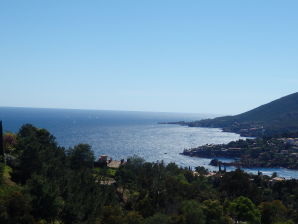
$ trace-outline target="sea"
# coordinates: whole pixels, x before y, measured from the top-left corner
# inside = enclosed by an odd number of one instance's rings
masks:
[[[50,131],[56,138],[57,143],[65,148],[69,148],[81,143],[86,143],[91,145],[96,157],[106,155],[116,160],[125,159],[134,156],[142,157],[145,160],[151,162],[162,161],[167,164],[173,162],[182,167],[189,167],[193,169],[198,166],[203,166],[211,171],[217,170],[217,168],[209,165],[211,159],[185,156],[180,154],[183,150],[200,146],[206,144],[220,144],[235,141],[241,138],[238,134],[224,132],[220,129],[216,128],[209,128],[191,127],[169,124],[160,124],[161,122],[188,121],[198,120],[206,118],[213,118],[215,115],[197,114],[169,113],[146,112],[93,110],[57,109],[25,108],[6,107],[0,107],[0,118],[3,122],[4,131],[17,132],[23,124],[30,123],[40,128],[44,128]],[[294,178],[298,180],[298,171],[281,168],[257,168],[243,169],[247,172],[256,174],[259,171],[267,175],[271,175],[274,171],[281,177],[288,179]],[[228,171],[236,169],[233,167],[227,167]],[[229,161],[228,159],[218,158],[224,161]]]

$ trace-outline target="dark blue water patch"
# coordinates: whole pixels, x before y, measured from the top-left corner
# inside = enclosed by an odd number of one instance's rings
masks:
[[[168,122],[180,120],[184,120],[188,121],[201,119],[203,118],[212,117],[212,115],[192,114],[169,113],[149,112],[119,111],[97,110],[86,110],[64,109],[53,109],[31,108],[1,107],[0,108],[0,117],[3,121],[5,130],[16,131],[20,128],[20,126],[26,123],[30,123],[40,127],[47,128],[47,129],[66,128],[74,126],[90,127],[95,126],[121,126],[134,125],[155,124],[159,122]]]

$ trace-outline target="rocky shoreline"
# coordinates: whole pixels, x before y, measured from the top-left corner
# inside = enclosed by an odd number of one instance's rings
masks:
[[[217,166],[221,165],[226,166],[233,166],[247,168],[253,168],[257,167],[268,168],[278,168],[282,167],[284,168],[298,170],[298,138],[272,138],[268,139],[264,138],[258,138],[256,139],[239,140],[235,142],[231,142],[227,144],[223,144],[217,145],[209,144],[195,148],[189,149],[185,149],[182,154],[188,156],[196,157],[209,158],[213,159],[209,165]],[[226,158],[233,159],[236,161],[228,162],[223,162],[215,158]]]

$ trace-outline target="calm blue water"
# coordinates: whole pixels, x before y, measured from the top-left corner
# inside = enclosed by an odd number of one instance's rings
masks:
[[[16,132],[22,124],[30,123],[36,126],[48,129],[51,133],[55,135],[58,143],[63,146],[70,147],[80,143],[87,143],[91,145],[96,155],[106,154],[110,156],[114,159],[121,159],[136,155],[143,157],[146,161],[157,161],[174,162],[181,166],[204,166],[212,171],[216,168],[208,165],[211,159],[195,158],[180,155],[184,148],[190,148],[209,143],[216,143],[214,144],[226,143],[241,138],[236,134],[223,132],[219,129],[209,128],[193,128],[176,125],[164,125],[158,124],[158,122],[169,121],[178,121],[183,120],[187,121],[205,118],[210,116],[195,114],[157,113],[143,112],[128,112],[112,111],[78,110],[48,109],[12,108],[0,107],[0,119],[3,119],[4,130]],[[259,170],[266,174],[270,175],[275,171],[281,176],[288,178],[298,178],[298,171],[289,170],[280,168],[271,169],[267,168],[257,168],[255,169],[246,169],[246,171],[255,173]]]

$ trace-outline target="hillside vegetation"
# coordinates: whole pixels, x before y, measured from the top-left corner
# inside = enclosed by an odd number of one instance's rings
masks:
[[[273,181],[273,179],[263,175],[249,175],[240,170],[232,172],[219,172],[211,176],[203,167],[198,167],[195,173],[187,168],[180,168],[175,163],[165,164],[163,162],[149,163],[138,157],[132,157],[112,172],[110,168],[98,165],[90,146],[86,144],[80,144],[68,149],[59,146],[52,135],[47,130],[37,128],[31,125],[24,125],[17,134],[4,134],[5,158],[0,158],[0,223],[15,224],[237,224],[291,224],[298,223],[298,180]]]
[[[245,136],[256,136],[278,134],[286,132],[298,132],[298,92],[293,94],[286,96],[264,105],[244,113],[238,115],[232,116],[228,116],[220,117],[212,119],[208,119],[186,123],[183,123],[190,126],[209,127],[213,127],[222,128],[226,131],[229,131],[239,133]]]

